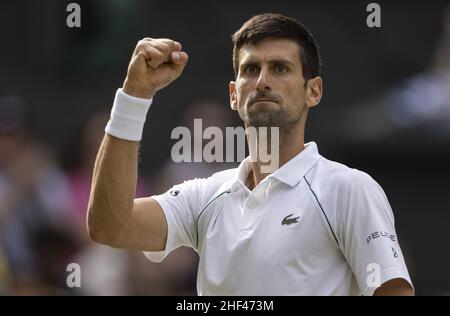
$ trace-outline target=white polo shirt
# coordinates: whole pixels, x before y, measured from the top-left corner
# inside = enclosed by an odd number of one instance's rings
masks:
[[[304,150],[262,181],[251,192],[244,184],[251,167],[248,157],[237,168],[219,172],[206,179],[194,179],[175,186],[164,194],[153,197],[162,207],[168,223],[168,234],[165,252],[144,252],[151,261],[159,262],[169,253],[181,245],[191,247],[197,251],[200,257],[197,280],[198,295],[372,295],[378,281],[382,283],[393,278],[402,278],[411,282],[396,235],[392,210],[381,187],[366,173],[329,160],[320,155],[314,142],[306,143]]]

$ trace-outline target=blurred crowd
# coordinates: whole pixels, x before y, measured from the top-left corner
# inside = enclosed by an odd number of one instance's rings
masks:
[[[198,256],[193,250],[183,247],[176,250],[160,264],[151,263],[141,252],[115,249],[91,241],[86,230],[85,223],[92,171],[97,151],[104,134],[104,128],[109,117],[108,109],[91,115],[80,128],[67,156],[60,155],[30,128],[26,101],[20,97],[11,95],[0,97],[0,294],[13,295],[196,295],[196,275]],[[230,167],[223,164],[191,163],[174,163],[169,159],[156,174],[150,176],[140,173],[135,197],[143,197],[165,192],[173,185],[195,177],[206,177],[219,170]],[[179,125],[191,128],[194,118],[203,118],[203,125],[225,127],[231,124],[226,118],[231,114],[227,106],[214,101],[203,100],[188,106]],[[69,288],[66,283],[69,273],[66,269],[70,263],[78,263],[81,269],[80,287]]]
[[[442,31],[436,46],[430,50],[431,56],[426,69],[409,77],[407,77],[370,97],[360,100],[343,109],[336,109],[336,114],[343,118],[338,120],[336,126],[343,138],[348,141],[364,143],[377,142],[388,142],[417,143],[418,137],[430,140],[437,143],[448,140],[450,135],[450,6],[447,7],[443,14]]]

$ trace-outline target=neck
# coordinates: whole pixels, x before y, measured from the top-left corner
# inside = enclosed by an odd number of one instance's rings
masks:
[[[279,139],[278,144],[275,144],[271,137],[275,135],[269,133],[267,142],[261,141],[259,132],[255,138],[248,137],[250,157],[252,167],[247,177],[246,182],[247,187],[251,190],[265,178],[301,152],[304,148],[304,129],[307,116],[305,112],[295,125],[279,129]],[[261,159],[261,153],[270,153],[271,162],[267,162],[267,159]],[[275,168],[270,168],[266,168],[269,164],[273,165],[274,159],[277,156]],[[272,171],[267,173],[267,169]],[[253,146],[254,150],[251,149]]]

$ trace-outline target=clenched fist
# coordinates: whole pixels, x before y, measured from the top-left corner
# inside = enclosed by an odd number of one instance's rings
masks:
[[[123,90],[126,94],[137,97],[149,99],[154,96],[157,91],[168,85],[174,80],[180,76],[188,60],[188,54],[182,51],[182,47],[180,43],[169,39],[159,39],[145,38],[138,42],[132,56],[128,69],[127,76],[124,82]]]

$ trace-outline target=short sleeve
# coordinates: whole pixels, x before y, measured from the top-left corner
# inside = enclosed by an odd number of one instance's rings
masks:
[[[339,189],[341,198],[338,202],[337,222],[338,228],[338,237],[341,248],[355,276],[362,295],[372,295],[378,286],[387,281],[397,278],[402,278],[412,285],[401,249],[399,245],[394,222],[394,216],[386,195],[378,183],[365,173],[352,169],[342,182]]]
[[[197,228],[196,215],[203,198],[207,179],[193,179],[174,186],[162,195],[151,196],[161,207],[165,215],[168,226],[168,234],[164,251],[154,252],[144,252],[145,256],[152,261],[156,262],[160,262],[172,251],[181,246],[187,246],[195,249],[197,234]]]

